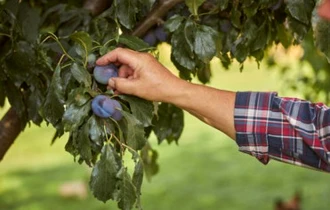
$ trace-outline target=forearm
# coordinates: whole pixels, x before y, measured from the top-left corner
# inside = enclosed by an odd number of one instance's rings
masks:
[[[195,116],[204,122],[217,129],[221,131],[233,139],[235,139],[234,118],[235,92],[220,90],[202,85],[194,84],[184,81],[177,87],[175,92],[169,97],[167,97],[167,102],[171,103],[187,111]]]

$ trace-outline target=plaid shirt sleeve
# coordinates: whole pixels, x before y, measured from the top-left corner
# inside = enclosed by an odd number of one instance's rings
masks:
[[[269,92],[238,92],[236,95],[234,117],[236,133],[236,141],[241,152],[247,153],[255,157],[263,163],[267,164],[271,158],[277,160],[284,162],[325,171],[330,172],[330,109],[325,105],[321,103],[312,103],[308,101],[292,98],[282,98],[277,96],[277,93]]]

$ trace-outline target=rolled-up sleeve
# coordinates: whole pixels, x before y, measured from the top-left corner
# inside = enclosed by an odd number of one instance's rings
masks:
[[[237,92],[236,96],[234,116],[236,135],[236,140],[240,151],[252,155],[265,164],[269,163],[270,158],[284,162],[325,171],[330,172],[330,111],[328,107],[321,103],[315,103],[295,98],[288,98],[278,97],[276,92]]]

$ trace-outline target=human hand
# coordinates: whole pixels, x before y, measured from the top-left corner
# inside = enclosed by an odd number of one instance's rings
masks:
[[[174,75],[154,58],[152,55],[122,48],[118,48],[103,56],[96,61],[96,65],[106,65],[110,63],[113,63],[119,66],[118,78],[111,78],[108,83],[108,88],[113,90],[119,94],[128,94],[137,96],[145,99],[154,101],[171,102],[172,98],[178,90],[180,86],[184,81],[178,78]]]

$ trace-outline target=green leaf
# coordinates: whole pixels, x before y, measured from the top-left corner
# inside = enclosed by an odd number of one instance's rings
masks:
[[[201,67],[198,68],[197,72],[197,76],[200,82],[202,82],[204,84],[208,83],[210,81],[211,75],[210,63],[206,64],[203,63]]]
[[[92,171],[90,182],[90,187],[93,194],[98,200],[105,202],[110,199],[114,199],[114,194],[116,190],[116,186],[118,181],[117,175],[119,170],[121,167],[116,159],[116,154],[112,146],[108,144],[105,144],[102,149],[101,154],[100,160],[97,162]]]
[[[239,39],[235,41],[233,46],[232,47],[231,52],[235,58],[236,58],[238,62],[243,63],[246,59],[248,55],[248,49],[245,44],[243,38],[239,38]]]
[[[185,0],[185,2],[189,9],[191,13],[192,14],[196,16],[198,15],[198,10],[199,6],[201,6],[205,0]]]
[[[253,36],[252,37],[252,42],[250,46],[250,51],[264,50],[266,47],[270,38],[269,39],[269,34],[267,22],[268,21],[264,21],[259,28],[255,31]],[[256,36],[256,34],[263,34],[260,36]]]
[[[291,0],[285,2],[288,10],[292,17],[301,22],[307,25],[309,25],[310,24],[311,16],[314,6],[314,4],[315,4],[313,0]]]
[[[304,40],[306,34],[307,34],[310,27],[292,17],[288,16],[287,18],[287,22],[290,30],[293,32],[293,36],[296,42],[300,43],[300,42]]]
[[[74,156],[75,159],[76,157],[79,153],[75,140],[76,140],[77,132],[73,132],[75,131],[71,132],[70,131],[70,135],[68,141],[65,146],[65,151],[69,152],[70,154]]]
[[[77,87],[79,88],[72,89],[69,94],[66,103],[68,105],[73,103],[78,106],[82,106],[88,102],[91,98],[90,92],[90,89],[85,88],[81,87]]]
[[[186,42],[188,45],[190,53],[191,51],[191,55],[193,58],[194,43],[196,36],[195,31],[196,33],[196,28],[197,24],[192,20],[191,19],[187,19],[184,26],[183,30],[183,34]],[[182,37],[182,34],[181,35]]]
[[[28,75],[32,75],[37,73],[34,71],[36,58],[35,51],[32,47],[31,44],[25,41],[17,41],[19,42],[15,43],[13,51],[10,56],[9,55],[5,61],[7,68],[8,69],[5,69],[8,76],[18,85],[25,82],[30,76]]]
[[[78,133],[79,133],[76,141],[80,157],[82,159],[86,162],[87,165],[91,166],[92,157],[91,144],[89,136],[89,133],[90,129],[89,124],[85,123],[79,130]]]
[[[135,150],[139,150],[145,145],[146,141],[144,134],[144,128],[140,121],[135,118],[135,116],[125,111],[122,111],[122,113],[127,122],[126,125],[127,128],[125,129],[127,133],[126,134],[126,144]]]
[[[134,96],[128,95],[120,95],[120,99],[121,98],[129,103],[131,110],[134,116],[142,123],[144,127],[151,125],[151,123],[153,116],[154,107],[152,102]]]
[[[32,120],[36,125],[40,125],[40,124],[42,121],[43,120],[39,113],[40,108],[45,99],[44,93],[43,92],[41,86],[37,86],[31,85],[29,91],[27,102],[27,109],[29,117],[29,120]]]
[[[304,48],[304,53],[302,58],[302,61],[307,61],[312,67],[315,73],[316,72],[322,72],[322,69],[326,70],[327,69],[330,67],[330,64],[327,60],[325,56],[322,55],[324,54],[318,53],[314,53],[318,51],[318,50],[315,45],[315,42],[312,31],[310,31],[304,40],[302,44],[303,50]]]
[[[159,106],[158,113],[158,118],[154,118],[153,123],[154,126],[153,129],[154,132],[157,137],[159,143],[161,143],[165,138],[170,144],[173,140],[177,142],[180,137],[183,130],[184,124],[184,115],[182,109],[178,108],[171,104],[163,103]]]
[[[49,122],[53,125],[56,125],[62,117],[64,112],[64,93],[62,81],[60,74],[61,72],[61,67],[57,66],[55,70],[49,87],[47,93],[45,101],[41,109],[41,115]]]
[[[135,187],[129,174],[127,171],[127,170],[128,169],[123,167],[119,172],[117,176],[120,180],[119,188],[119,192],[118,199],[119,197],[118,207],[123,210],[128,210],[132,209],[135,203],[137,198],[136,191]]]
[[[259,34],[257,33],[264,24],[265,26],[265,22],[258,27],[258,25],[253,18],[248,18],[250,19],[247,19],[243,27],[241,39],[242,41],[243,39],[246,44],[246,46],[247,46],[253,42],[255,40],[258,42],[259,39],[262,39],[259,37],[266,37],[267,39],[267,34]]]
[[[238,10],[234,8],[232,8],[231,13],[231,17],[230,15],[231,21],[231,23],[237,28],[241,28],[241,17],[242,13]]]
[[[231,63],[231,61],[227,53],[219,53],[218,56],[220,60],[223,67],[228,70]]]
[[[248,18],[251,17],[255,16],[259,8],[259,3],[253,2],[252,4],[247,7],[243,7],[245,8],[243,10],[245,14]]]
[[[116,13],[120,23],[124,26],[129,29],[132,29],[134,26],[136,22],[136,7],[137,1],[135,0],[117,0],[116,8]]]
[[[159,165],[157,164],[158,154],[156,150],[152,149],[150,145],[148,143],[141,151],[141,156],[143,163],[144,169],[146,176],[146,178],[150,181],[152,176],[153,176],[158,173],[159,169]]]
[[[77,129],[84,121],[91,109],[91,107],[90,102],[89,102],[82,106],[78,106],[75,104],[70,104],[65,111],[63,118],[64,129],[65,131],[69,131]]]
[[[82,46],[85,51],[85,56],[88,56],[89,52],[93,51],[92,50],[92,40],[89,34],[83,31],[78,31],[80,32],[76,32],[70,35],[70,38],[74,41],[78,43],[78,44]]]
[[[320,19],[319,17],[314,17],[313,20],[313,26],[314,34],[315,46],[327,57],[329,64],[330,62],[330,24],[328,21]]]
[[[103,145],[103,141],[105,140],[105,136],[104,131],[102,120],[103,122],[103,120],[99,118],[94,115],[93,115],[89,118],[88,122],[89,126],[89,134],[90,138],[96,145],[101,146]]]
[[[192,21],[188,21],[177,30],[172,34],[171,43],[172,46],[171,59],[176,66],[178,64],[186,69],[191,70],[191,71],[195,69],[195,64],[193,50],[194,37],[195,39],[193,25]]]
[[[216,48],[217,44],[216,44],[218,36],[218,32],[216,31],[212,28],[208,26],[204,25],[198,25],[196,28],[194,46],[194,51],[199,58],[203,60],[205,62],[209,62],[213,57],[216,53],[217,49]]]
[[[91,97],[87,94],[86,93],[84,88],[78,88],[73,90],[72,90],[68,97],[67,104],[68,102],[65,112],[63,116],[63,122],[65,131],[67,131],[76,130],[84,121],[86,117],[88,117],[89,113],[91,109],[90,100]]]
[[[278,24],[276,25],[277,27],[277,36],[282,45],[287,49],[291,44],[292,40],[292,37],[288,30],[287,30],[283,24]]]
[[[169,20],[168,18],[167,22],[166,20],[165,27],[168,31],[173,32],[177,30],[185,19],[183,16],[177,15],[172,16]]]
[[[136,189],[136,193],[137,197],[136,206],[137,208],[142,209],[141,206],[140,202],[141,190],[143,179],[144,172],[142,171],[144,170],[143,163],[140,159],[135,165],[134,172],[133,174],[132,181]]]
[[[26,121],[27,123],[26,108],[26,107],[24,103],[24,97],[22,93],[19,88],[15,86],[14,82],[10,80],[6,80],[5,82],[4,80],[5,88],[5,92],[10,105],[14,108],[18,115],[19,115],[22,127],[21,126],[22,130],[25,126]]]
[[[122,34],[119,38],[119,43],[123,44],[129,48],[138,51],[146,51],[150,49],[151,49],[149,45],[139,38],[135,36],[126,35]]]
[[[40,17],[37,10],[33,8],[30,7],[27,2],[21,2],[20,5],[18,13],[18,24],[19,24],[22,31],[22,36],[28,41],[32,43],[36,42],[38,38],[39,32]]]
[[[71,66],[71,72],[73,76],[78,82],[83,84],[86,87],[91,87],[92,81],[91,76],[88,71],[84,67],[79,65],[80,64],[74,63]]]

